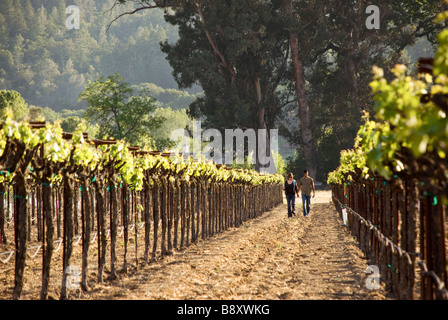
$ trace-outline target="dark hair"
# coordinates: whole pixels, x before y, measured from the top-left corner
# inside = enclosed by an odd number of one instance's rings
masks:
[[[293,178],[293,173],[291,171],[288,175],[288,178],[291,177]]]
[[[309,172],[306,168],[303,173],[308,173]]]

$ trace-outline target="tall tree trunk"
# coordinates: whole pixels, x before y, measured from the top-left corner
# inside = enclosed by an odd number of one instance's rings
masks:
[[[295,83],[295,87],[299,105],[300,128],[301,132],[301,143],[307,168],[309,170],[310,176],[315,177],[317,173],[316,155],[317,149],[317,145],[313,136],[313,132],[311,126],[311,113],[307,98],[305,83],[304,70],[302,58],[299,51],[298,35],[294,30],[290,29],[289,40],[291,51],[292,60]],[[292,6],[293,0],[283,0],[283,6],[286,13],[289,17],[293,18],[293,10]]]
[[[358,81],[356,69],[357,69],[355,62],[355,58],[354,55],[349,55],[347,58],[346,67],[345,65],[347,79],[350,83],[350,99],[351,109],[354,111],[358,110],[360,114],[363,108],[362,107],[358,105],[358,98],[359,94]]]
[[[266,124],[265,117],[266,108],[263,104],[262,95],[263,97],[260,81],[258,74],[256,74],[255,83],[254,83],[256,95],[256,100],[258,108],[257,121],[258,132],[257,139],[257,149],[255,169],[258,171],[266,171],[271,174],[275,174],[276,170],[273,155],[271,151],[270,132]],[[263,129],[267,133],[263,136],[261,134]]]
[[[363,108],[358,105],[359,101],[358,74],[357,73],[356,56],[358,48],[360,41],[360,29],[363,22],[364,12],[362,9],[364,4],[364,0],[359,0],[358,5],[356,23],[353,24],[353,28],[349,40],[349,47],[347,51],[347,63],[346,67],[351,89],[350,95],[350,99],[352,110],[354,111],[358,110],[361,114]]]

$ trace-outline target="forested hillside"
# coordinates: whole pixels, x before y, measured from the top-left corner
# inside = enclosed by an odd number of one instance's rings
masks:
[[[171,95],[172,99],[163,103],[168,103],[175,99],[179,104],[169,106],[175,109],[186,107],[194,99],[186,93],[175,90],[164,94],[163,89],[176,89],[177,85],[171,74],[172,69],[160,49],[159,43],[164,40],[175,41],[178,37],[176,28],[164,21],[162,10],[147,10],[135,15],[122,17],[110,25],[112,21],[124,8],[114,6],[114,0],[76,0],[69,2],[62,0],[2,0],[0,8],[0,89],[15,90],[19,92],[28,104],[43,107],[49,107],[56,112],[65,109],[80,109],[85,107],[82,101],[78,101],[78,96],[89,80],[94,81],[101,75],[106,76],[117,72],[129,83],[135,85],[149,82],[159,96]],[[73,3],[80,9],[80,29],[70,29],[66,27],[66,21],[69,16],[65,8]]]

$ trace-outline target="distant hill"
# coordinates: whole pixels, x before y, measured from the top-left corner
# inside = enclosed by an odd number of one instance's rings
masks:
[[[172,69],[160,49],[159,43],[164,40],[175,41],[178,37],[176,28],[166,23],[161,10],[144,10],[137,14],[123,16],[107,28],[111,22],[125,8],[116,6],[112,11],[114,0],[75,0],[70,2],[63,0],[3,0],[0,9],[0,89],[17,90],[29,104],[43,107],[47,106],[56,111],[67,109],[82,109],[86,106],[77,100],[79,92],[83,90],[89,80],[94,81],[99,75],[106,76],[117,72],[130,84],[137,85],[144,83],[154,84],[154,88],[175,89],[177,85],[171,73]],[[80,28],[68,30],[65,22],[71,13],[66,13],[66,7],[73,4],[79,8]],[[191,92],[196,93],[201,90]]]

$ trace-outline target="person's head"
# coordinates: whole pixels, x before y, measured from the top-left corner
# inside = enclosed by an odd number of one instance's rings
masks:
[[[307,177],[308,177],[309,173],[309,171],[305,169],[304,172],[304,176]]]
[[[291,171],[288,175],[288,179],[293,179],[293,174]]]

